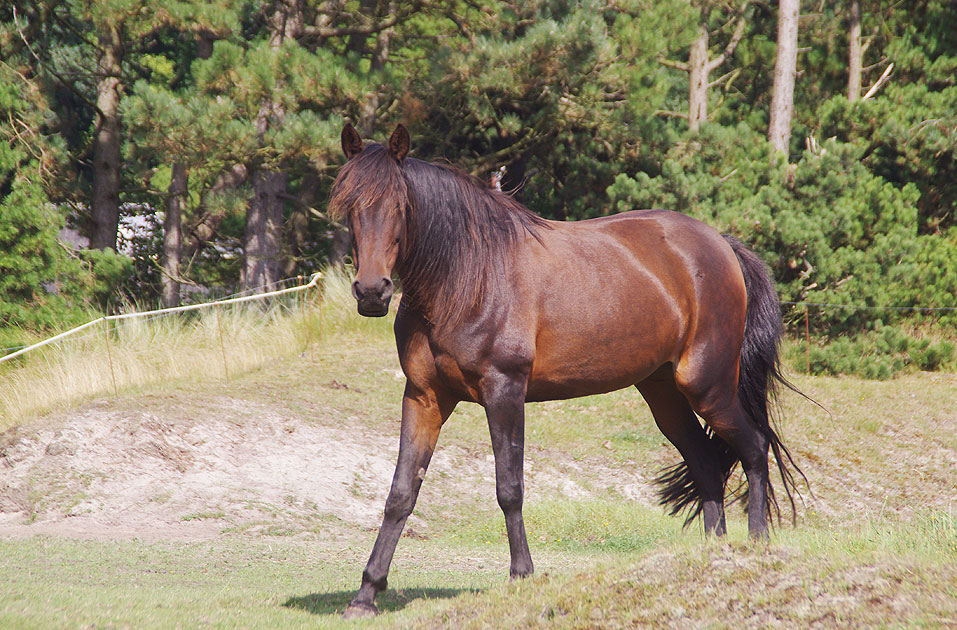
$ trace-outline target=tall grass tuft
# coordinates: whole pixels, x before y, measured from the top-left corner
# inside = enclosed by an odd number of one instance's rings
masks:
[[[358,316],[350,290],[350,279],[344,271],[326,270],[322,280],[321,289],[232,306],[216,307],[185,313],[102,322],[70,337],[0,365],[0,431],[42,414],[75,405],[89,399],[115,393],[132,390],[159,383],[170,382],[222,380],[268,366],[278,359],[303,354],[312,344],[326,346],[342,335],[389,334],[392,317],[372,321]]]
[[[366,318],[357,315],[356,303],[351,291],[352,276],[350,272],[337,268],[329,268],[324,273],[322,279],[322,301],[321,334],[326,335],[359,335],[366,336],[372,334],[391,336],[395,308],[399,302],[400,296],[395,296],[392,301],[392,310],[387,318]]]

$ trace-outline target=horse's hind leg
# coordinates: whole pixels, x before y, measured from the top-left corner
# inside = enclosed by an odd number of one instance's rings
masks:
[[[751,420],[737,397],[736,378],[719,379],[724,382],[690,382],[681,378],[681,372],[679,368],[677,381],[679,389],[686,395],[694,411],[701,416],[717,435],[729,445],[742,464],[748,483],[748,520],[750,537],[758,539],[768,537],[768,524],[767,520],[769,483],[768,454],[769,444],[768,438]]]
[[[657,426],[682,455],[697,494],[706,533],[713,533],[719,536],[726,534],[724,507],[725,474],[718,455],[715,451],[715,443],[705,432],[684,395],[677,389],[670,367],[636,385],[652,411]]]

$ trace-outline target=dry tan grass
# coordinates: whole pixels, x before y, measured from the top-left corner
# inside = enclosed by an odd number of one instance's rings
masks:
[[[322,279],[322,293],[315,291],[271,302],[268,306],[257,303],[233,307],[213,308],[187,314],[178,313],[147,319],[135,318],[97,324],[74,336],[0,365],[0,431],[48,412],[65,409],[97,396],[134,391],[166,383],[219,381],[257,369],[281,359],[301,354],[322,341],[323,335],[380,334],[389,330],[387,321],[368,322],[353,315],[355,304],[350,294],[348,279],[340,272],[328,270]]]

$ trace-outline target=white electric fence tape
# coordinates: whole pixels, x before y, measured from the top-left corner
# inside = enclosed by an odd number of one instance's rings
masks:
[[[313,275],[307,284],[297,286],[270,292],[233,298],[212,302],[160,309],[142,312],[137,312],[106,316],[91,321],[10,354],[0,357],[0,363],[65,338],[96,324],[108,321],[154,316],[163,314],[188,311],[267,298],[290,293],[303,291],[317,285],[322,273],[317,272]]]

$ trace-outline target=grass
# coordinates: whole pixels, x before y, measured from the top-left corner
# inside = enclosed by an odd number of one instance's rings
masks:
[[[405,537],[401,542],[388,589],[378,600],[384,615],[370,622],[347,623],[339,616],[354,593],[363,556],[356,546],[289,539],[255,539],[235,535],[205,543],[80,541],[45,537],[0,542],[0,628],[123,627],[147,628],[206,627],[241,628],[380,628],[621,627],[798,627],[853,628],[876,627],[929,628],[952,627],[957,614],[957,551],[936,545],[953,540],[954,515],[939,515],[926,524],[936,535],[874,523],[834,539],[803,530],[781,530],[771,546],[747,544],[733,531],[726,543],[678,533],[673,526],[645,529],[662,518],[646,512],[627,528],[647,532],[648,539],[625,550],[595,549],[587,532],[566,516],[595,506],[558,502],[545,509],[552,520],[563,522],[572,545],[556,539],[532,545],[539,567],[538,577],[512,584],[505,580],[501,544],[490,547],[479,538],[421,540]]]
[[[167,628],[228,627],[264,628],[317,626],[340,626],[338,615],[349,602],[356,577],[340,559],[306,544],[286,541],[279,545],[234,537],[210,543],[159,543],[75,541],[67,539],[36,538],[25,541],[0,541],[3,595],[0,599],[0,628],[55,628],[96,627]],[[476,588],[475,575],[449,583],[444,572],[431,571],[409,581],[397,576],[395,590],[382,600],[384,610],[397,610],[418,599],[449,597]],[[480,587],[488,587],[495,581],[489,574]]]
[[[918,562],[897,556],[877,555],[865,559],[784,543],[768,547],[718,543],[686,545],[665,543],[647,554],[598,562],[595,566],[572,576],[546,576],[479,594],[465,596],[401,620],[391,626],[452,627],[471,628],[510,627],[590,628],[677,627],[699,628],[778,627],[870,628],[875,627],[936,628],[954,625],[957,573],[952,564]]]
[[[781,433],[812,483],[798,507],[797,526],[777,526],[770,545],[749,544],[739,507],[729,507],[729,536],[721,541],[704,539],[697,523],[688,528],[646,502],[626,498],[619,488],[642,483],[675,459],[635,390],[529,406],[526,432],[529,473],[526,524],[537,571],[535,578],[509,583],[504,526],[489,486],[460,488],[454,467],[444,474],[430,472],[408,532],[399,543],[388,590],[377,599],[384,614],[374,620],[346,623],[339,616],[354,593],[376,532],[345,521],[277,509],[264,523],[224,529],[213,541],[77,539],[46,535],[0,539],[0,628],[300,628],[495,628],[688,627],[957,628],[957,471],[957,375],[917,373],[882,383],[847,377],[792,377],[798,386],[824,406],[825,411],[792,394],[782,398]],[[222,313],[230,377],[222,375],[217,323],[210,316],[135,324],[114,329],[111,344],[119,396],[114,395],[100,335],[50,350],[0,371],[0,421],[7,426],[41,421],[48,411],[95,403],[117,412],[180,410],[202,417],[204,401],[227,397],[240,401],[236,413],[254,414],[264,407],[281,408],[285,417],[396,436],[402,386],[388,320],[359,320],[345,279],[327,276],[320,313],[291,304],[270,315],[255,311]],[[480,463],[490,452],[484,416],[476,405],[461,405],[443,430],[437,455],[466,454]],[[183,518],[184,524],[213,526],[226,512],[214,506],[199,506]],[[27,498],[37,509],[73,498],[60,496],[55,479]],[[560,492],[546,482],[549,475],[568,482]],[[162,504],[169,496],[157,487],[152,500]]]
[[[524,511],[524,518],[530,541],[535,544],[556,551],[591,554],[630,552],[648,550],[664,540],[681,538],[681,521],[664,515],[658,510],[651,510],[631,502],[615,501],[607,499],[572,500],[550,496],[529,504]],[[452,541],[462,544],[508,545],[501,516],[497,511],[482,518],[474,518],[459,525],[449,536]]]

